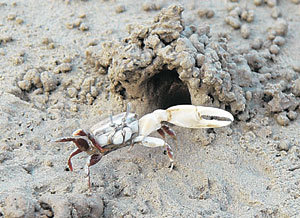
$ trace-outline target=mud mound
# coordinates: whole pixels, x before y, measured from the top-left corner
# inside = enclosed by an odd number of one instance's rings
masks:
[[[294,114],[299,105],[298,80],[299,75],[291,69],[281,68],[275,65],[274,56],[267,45],[254,46],[256,49],[236,50],[228,49],[227,43],[230,36],[220,34],[217,40],[211,38],[210,26],[184,26],[181,15],[184,8],[175,5],[161,11],[150,24],[131,25],[129,29],[129,37],[124,38],[121,42],[104,43],[101,52],[95,55],[96,65],[108,70],[108,76],[111,82],[110,91],[119,95],[125,100],[139,99],[145,103],[145,107],[150,109],[163,108],[179,104],[211,105],[229,110],[240,120],[249,121],[259,110],[263,113],[276,114]],[[279,20],[280,24],[276,25],[275,36],[286,34],[287,29],[285,21]],[[294,120],[293,116],[288,116],[289,120]]]

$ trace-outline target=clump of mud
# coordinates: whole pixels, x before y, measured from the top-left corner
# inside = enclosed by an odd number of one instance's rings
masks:
[[[110,90],[124,99],[131,100],[137,99],[143,102],[149,110],[157,108],[166,108],[170,106],[180,104],[211,105],[228,110],[235,115],[237,119],[247,121],[256,114],[259,107],[263,113],[278,114],[284,112],[288,114],[296,111],[299,105],[298,75],[292,70],[274,67],[274,55],[270,51],[269,46],[260,45],[254,49],[248,49],[240,51],[229,49],[227,45],[229,38],[226,34],[220,34],[217,40],[212,40],[209,26],[185,26],[181,17],[183,8],[175,5],[161,11],[150,24],[143,24],[129,27],[129,36],[120,42],[108,42],[103,44],[103,49],[96,55],[89,54],[88,59],[94,59],[94,64],[99,70],[107,69],[109,78],[111,82]],[[288,116],[287,119],[293,119]]]
[[[54,196],[50,194],[46,194],[40,197],[39,201],[36,200],[24,194],[14,193],[6,197],[4,207],[4,212],[7,217],[55,217],[75,217],[100,217],[103,213],[103,204],[102,200],[100,196],[93,196],[87,197],[79,194],[75,195],[58,195]]]

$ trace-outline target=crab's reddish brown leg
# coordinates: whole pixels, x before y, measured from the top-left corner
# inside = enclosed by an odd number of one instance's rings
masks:
[[[166,125],[162,125],[162,127],[156,131],[161,135],[161,136],[164,140],[165,138],[165,132],[169,135],[175,140],[177,146],[177,140],[175,132],[172,130]],[[173,152],[170,145],[166,143],[166,148],[168,156],[170,160],[170,171],[172,170],[174,165],[173,164]]]
[[[78,148],[82,151],[87,151],[89,148],[90,147],[88,143],[85,139],[81,138],[61,138],[63,139],[59,139],[54,142],[70,142],[70,141],[75,143]]]
[[[163,130],[162,129],[162,128],[158,129],[157,131],[164,140],[165,138],[165,134]]]
[[[102,148],[97,142],[94,137],[89,134],[88,135],[87,134],[88,138],[92,143],[101,153],[105,153],[108,149]]]
[[[95,154],[91,155],[87,160],[86,169],[86,174],[88,178],[88,186],[90,190],[91,188],[90,175],[90,171],[89,167],[94,165],[100,161],[102,157],[102,155],[100,154]]]
[[[161,128],[162,129],[170,136],[175,140],[177,140],[175,132],[168,126],[166,125],[162,125]]]
[[[71,158],[76,155],[84,151],[87,151],[89,148],[89,146],[86,140],[81,138],[64,138],[56,140],[56,142],[70,142],[70,141],[75,143],[77,147],[78,148],[74,150],[69,157],[68,162],[68,164],[70,171],[73,171],[72,163],[71,162]]]
[[[173,152],[170,146],[170,144],[169,146],[166,142],[166,147],[168,156],[170,160],[170,170],[171,172],[174,166],[173,162],[174,162],[173,156]]]
[[[165,131],[168,135],[172,137],[176,144],[176,146],[178,146],[178,142],[177,137],[175,131],[170,128],[170,127],[166,125],[162,125],[161,129]]]
[[[157,130],[157,131],[161,136],[164,140],[165,138],[165,132],[174,139],[174,140],[177,146],[178,144],[178,143],[176,135],[174,131],[168,126],[164,124],[165,125],[162,125],[160,129]]]
[[[97,142],[93,136],[89,133],[88,133],[81,129],[78,130],[74,133],[72,133],[76,136],[87,136],[88,138],[97,149],[102,153],[106,152],[108,150],[103,148],[97,143]]]
[[[82,152],[80,149],[76,149],[72,152],[74,153],[70,153],[72,154],[70,155],[68,160],[68,164],[70,171],[73,171],[72,163],[71,162],[71,158],[76,155]]]
[[[130,140],[130,143],[128,151],[131,151],[135,143],[134,144],[132,137]]]

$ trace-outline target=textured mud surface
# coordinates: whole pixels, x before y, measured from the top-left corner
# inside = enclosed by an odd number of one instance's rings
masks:
[[[300,33],[300,3],[295,0],[277,1],[273,0],[235,1],[209,1],[205,2],[195,1],[73,1],[44,1],[40,5],[30,1],[4,1],[0,3],[0,194],[0,217],[213,217],[300,217],[300,136],[299,132],[300,94],[300,44],[297,38]],[[176,169],[169,173],[168,160],[162,148],[151,149],[137,145],[130,151],[126,148],[118,150],[105,157],[96,165],[91,168],[92,193],[88,192],[84,169],[86,154],[78,155],[73,160],[74,172],[70,172],[67,166],[67,158],[74,148],[73,144],[51,142],[57,138],[71,135],[77,128],[88,128],[107,116],[124,111],[127,102],[131,102],[134,110],[140,116],[157,109],[179,104],[189,104],[215,106],[231,112],[235,117],[235,121],[231,126],[218,129],[187,129],[174,127],[180,142],[178,146],[173,145]]]

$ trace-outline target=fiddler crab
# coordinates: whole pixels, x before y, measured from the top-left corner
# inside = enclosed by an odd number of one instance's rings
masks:
[[[71,154],[68,159],[68,164],[70,171],[73,171],[71,160],[72,157],[82,152],[86,152],[89,156],[85,168],[86,174],[88,178],[88,185],[91,189],[90,174],[90,166],[94,165],[100,161],[102,157],[110,153],[111,152],[130,145],[132,149],[133,144],[139,143],[147,147],[165,147],[170,161],[170,170],[173,170],[173,153],[170,145],[165,140],[165,134],[167,134],[173,138],[177,144],[176,133],[165,123],[170,123],[180,127],[193,128],[214,128],[228,126],[234,119],[231,113],[221,109],[210,107],[187,105],[179,105],[170,107],[165,110],[159,109],[145,115],[138,119],[136,114],[130,112],[130,104],[127,104],[127,108],[126,112],[111,116],[99,122],[88,130],[78,129],[73,134],[74,137],[66,137],[55,140],[55,142],[74,142],[77,147]],[[158,132],[163,139],[149,136],[154,131]]]

